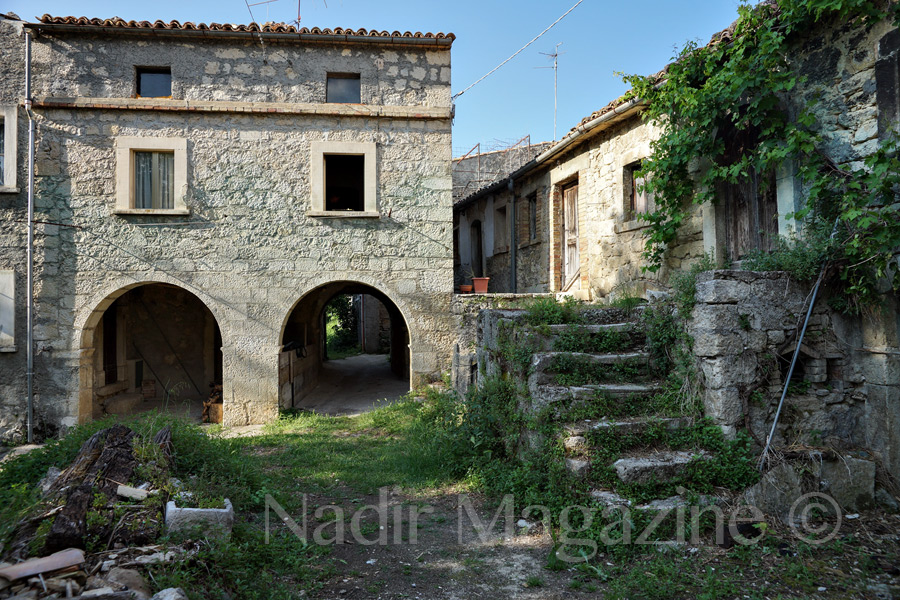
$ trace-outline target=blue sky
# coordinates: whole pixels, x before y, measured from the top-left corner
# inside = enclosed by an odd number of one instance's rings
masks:
[[[553,70],[547,56],[560,41],[558,138],[586,116],[627,90],[615,71],[646,74],[660,70],[687,40],[707,41],[714,33],[728,26],[736,17],[739,0],[585,0],[571,14],[502,69],[457,99],[453,144],[455,157],[480,142],[486,150],[516,141],[529,134],[533,142],[553,139]],[[452,32],[458,37],[453,47],[453,90],[455,94],[492,69],[568,10],[578,0],[299,0],[300,15],[304,26]],[[126,19],[245,23],[251,20],[244,0],[156,0],[152,2],[127,2],[107,0],[1,0],[0,11],[11,11],[30,21],[44,13],[96,17],[119,16]],[[279,0],[268,5],[268,20],[289,21],[297,18],[298,0]],[[251,8],[257,21],[266,21],[266,4]]]

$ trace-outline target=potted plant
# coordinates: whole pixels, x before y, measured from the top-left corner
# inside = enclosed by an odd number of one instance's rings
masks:
[[[488,287],[489,277],[471,277],[474,289],[474,293],[479,294],[484,294],[488,292]]]
[[[461,284],[460,283],[459,288],[460,293],[465,294],[472,293],[473,289],[473,285],[469,284]]]

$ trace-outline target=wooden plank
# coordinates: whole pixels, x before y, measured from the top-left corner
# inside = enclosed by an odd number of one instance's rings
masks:
[[[84,551],[79,549],[66,549],[45,557],[33,559],[0,569],[0,576],[11,581],[39,574],[55,571],[84,563]]]

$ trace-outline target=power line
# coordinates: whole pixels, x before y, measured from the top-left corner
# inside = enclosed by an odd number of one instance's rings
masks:
[[[549,26],[512,55],[501,63],[496,67],[466,88],[451,97],[451,101],[457,98],[494,73],[510,61],[545,34],[581,4],[585,0],[577,0],[579,1]]]

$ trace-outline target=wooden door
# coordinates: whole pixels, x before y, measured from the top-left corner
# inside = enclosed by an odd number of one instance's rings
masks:
[[[725,215],[725,247],[731,260],[740,260],[751,251],[771,251],[778,234],[776,186],[774,172],[759,175],[754,172],[751,176],[737,184],[725,183],[719,185],[719,198],[724,201]]]
[[[563,290],[567,289],[572,283],[577,274],[580,266],[578,236],[578,185],[574,184],[564,188],[563,193],[564,227],[563,238]]]

